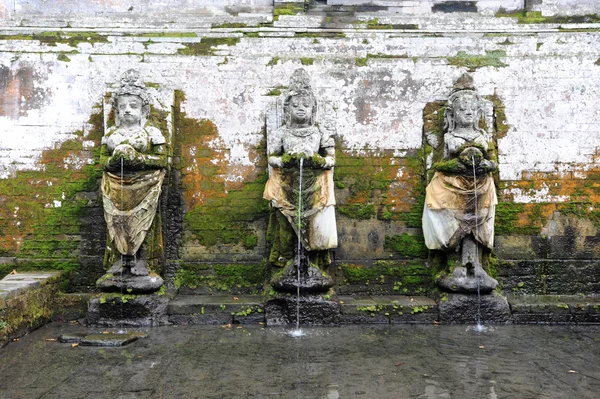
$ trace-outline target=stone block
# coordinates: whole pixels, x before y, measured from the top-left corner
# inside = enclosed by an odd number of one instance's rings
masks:
[[[213,325],[235,323],[244,324],[257,324],[265,321],[264,298],[257,296],[242,296],[236,297],[228,295],[200,296],[196,295],[180,295],[168,304],[169,321],[174,324],[211,324]]]
[[[300,325],[335,325],[340,324],[340,303],[336,301],[330,300],[321,295],[308,295],[300,297],[299,306],[296,297],[291,295],[282,295],[270,298],[265,304],[266,322],[268,326],[281,325],[285,325],[292,326],[296,324],[297,315],[299,315],[299,321]]]
[[[568,303],[573,301],[573,297],[555,296],[530,296],[524,297],[517,296],[509,298],[509,301],[515,324],[558,324],[571,323],[573,320],[573,304]]]
[[[439,301],[439,321],[448,324],[475,324],[479,321],[484,324],[503,324],[512,323],[513,320],[507,300],[503,297],[492,295],[484,295],[479,298],[475,295],[449,294],[446,300]]]
[[[168,320],[167,313],[168,298],[156,294],[148,295],[129,295],[105,293],[98,295],[90,300],[87,319],[88,324],[92,326],[115,327],[149,327],[167,324]]]

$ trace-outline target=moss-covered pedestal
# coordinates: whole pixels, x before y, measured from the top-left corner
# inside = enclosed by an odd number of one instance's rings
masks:
[[[96,296],[90,300],[87,319],[90,326],[114,327],[150,327],[167,324],[167,306],[169,301],[167,297],[159,294],[143,295],[112,293],[104,293]]]
[[[295,325],[299,311],[298,321],[300,325],[333,325],[340,324],[341,316],[341,306],[339,302],[327,295],[323,295],[313,294],[300,296],[298,303],[296,295],[287,294],[280,294],[269,299],[265,304],[266,322],[268,326],[279,325]]]

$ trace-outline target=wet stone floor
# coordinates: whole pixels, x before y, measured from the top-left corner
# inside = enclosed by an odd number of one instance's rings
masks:
[[[348,326],[337,328],[305,328],[306,335],[298,338],[288,336],[289,329],[254,326],[233,326],[229,328],[218,326],[169,326],[145,330],[150,336],[124,347],[110,348],[75,346],[54,341],[60,334],[90,332],[85,327],[52,323],[0,349],[0,399],[30,398],[59,399],[80,398],[303,398],[454,398],[458,399],[477,398],[598,398],[600,391],[600,326],[496,326],[483,334],[463,326],[410,325],[376,326]]]

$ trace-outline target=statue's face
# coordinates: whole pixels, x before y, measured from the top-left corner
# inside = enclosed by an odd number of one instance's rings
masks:
[[[309,123],[312,116],[313,108],[313,102],[310,96],[304,96],[295,96],[291,98],[290,103],[290,109],[292,122],[293,124],[304,125]]]
[[[142,111],[143,105],[142,101],[138,96],[130,95],[122,95],[117,98],[117,110],[121,124],[128,126],[139,125],[141,121],[142,117]]]
[[[460,96],[455,100],[453,108],[454,112],[454,116],[455,122],[457,127],[469,127],[474,125],[475,119],[478,115],[478,103],[477,98],[473,95],[469,94],[465,94]]]

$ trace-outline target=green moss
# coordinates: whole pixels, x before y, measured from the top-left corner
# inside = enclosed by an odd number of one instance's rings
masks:
[[[281,58],[277,56],[275,56],[265,65],[268,66],[273,66],[278,64]]]
[[[62,52],[57,56],[57,60],[65,62],[69,62],[71,61],[69,57],[63,52]]]
[[[199,287],[204,287],[212,291],[230,291],[234,290],[249,293],[257,293],[262,291],[265,283],[268,278],[268,268],[266,262],[256,264],[217,264],[213,265],[186,263],[181,264],[176,276],[175,282],[176,288],[186,287],[192,289]]]
[[[501,7],[496,13],[496,17],[506,17],[517,18],[517,22],[520,24],[536,24],[541,23],[564,24],[569,24],[596,23],[600,22],[600,17],[596,14],[591,14],[567,16],[556,15],[554,16],[543,16],[541,11],[536,11],[517,10],[508,12]]]
[[[280,16],[285,15],[296,15],[301,14],[305,12],[305,2],[289,2],[287,3],[276,3],[273,12],[273,17],[274,21],[278,20]]]
[[[445,161],[442,161],[434,163],[432,167],[433,170],[442,172],[447,173],[453,173],[457,171],[461,168],[462,164],[461,165],[460,161],[456,158]]]
[[[349,218],[354,219],[369,219],[376,215],[375,208],[373,204],[345,204],[341,205],[337,205],[337,209],[339,213]]]
[[[216,24],[212,24],[212,28],[244,28],[248,26],[247,24],[243,23],[239,23],[225,22],[227,23]]]
[[[249,235],[244,238],[243,243],[244,248],[248,249],[252,249],[256,247],[258,243],[258,237],[255,235]]]
[[[267,180],[266,157],[260,156],[266,152],[265,143],[260,143],[250,156],[255,157],[255,166],[252,170],[253,176],[245,178],[246,182],[235,187],[227,187],[222,177],[224,173],[218,163],[223,157],[221,152],[211,147],[214,139],[218,137],[218,133],[213,123],[207,120],[200,121],[186,117],[185,113],[181,112],[181,104],[184,99],[183,93],[177,92],[173,111],[175,135],[175,140],[182,149],[181,169],[186,171],[183,177],[183,196],[187,206],[185,225],[191,239],[195,239],[201,245],[209,247],[219,244],[241,244],[249,248],[253,247],[255,233],[251,227],[253,221],[264,219],[268,210],[268,202],[262,199],[264,184]],[[196,194],[202,192],[202,200],[196,200]]]
[[[79,269],[79,248],[82,225],[81,220],[89,214],[91,208],[98,205],[90,204],[88,199],[79,196],[79,192],[97,192],[102,171],[98,166],[99,153],[98,148],[103,132],[102,114],[93,114],[90,120],[92,127],[85,140],[92,140],[96,145],[96,150],[90,151],[84,150],[82,144],[84,139],[81,132],[74,132],[74,138],[65,142],[53,149],[43,151],[40,161],[44,171],[18,171],[14,177],[0,180],[0,192],[5,193],[3,207],[0,211],[0,219],[14,218],[13,213],[18,209],[17,218],[18,224],[4,225],[0,239],[0,254],[16,258],[16,263],[0,267],[0,273],[4,275],[14,268],[19,271],[48,269],[71,271]],[[73,157],[93,162],[78,169],[72,168],[67,161]],[[22,245],[18,246],[13,244],[18,239]]]
[[[502,50],[493,50],[487,51],[485,55],[473,54],[469,54],[460,50],[456,56],[448,58],[449,65],[460,67],[466,67],[470,72],[474,72],[477,68],[486,67],[504,67],[509,66],[502,62],[501,59],[507,57],[506,51]]]
[[[367,62],[368,58],[366,57],[362,58],[358,57],[355,60],[356,66],[360,67],[367,66]]]
[[[431,276],[431,272],[424,266],[423,261],[382,261],[380,260],[371,265],[350,264],[346,263],[339,264],[338,268],[342,273],[346,284],[358,285],[372,292],[384,293],[386,292],[401,291],[406,294],[425,294],[434,288]]]
[[[384,249],[395,251],[401,256],[419,258],[426,258],[428,254],[428,251],[424,243],[424,239],[422,237],[404,233],[399,235],[385,236]]]
[[[151,33],[133,34],[132,34],[128,36],[143,37],[164,37],[185,38],[193,38],[198,37],[196,33],[194,32],[155,32]]]
[[[0,348],[12,336],[19,336],[28,331],[41,325],[49,320],[56,305],[56,301],[58,284],[56,284],[58,278],[53,278],[43,282],[41,286],[21,292],[18,295],[8,298],[5,302],[0,298]]]
[[[220,38],[208,37],[203,37],[200,42],[194,43],[181,43],[185,47],[182,49],[178,49],[177,54],[183,55],[208,56],[214,55],[216,47],[224,45],[230,46],[234,46],[238,44],[241,38],[235,37]]]
[[[276,86],[276,87],[270,90],[266,95],[269,96],[277,96],[281,95],[282,91],[283,90],[287,89],[287,86]]]
[[[346,34],[342,32],[330,32],[321,31],[317,32],[296,32],[293,37],[306,38],[345,38]]]
[[[367,29],[378,30],[389,30],[393,29],[404,30],[412,30],[419,29],[419,24],[380,24],[378,18],[374,18],[367,21]]]
[[[306,66],[313,65],[314,61],[314,58],[305,57],[301,57],[300,60],[302,65]]]

